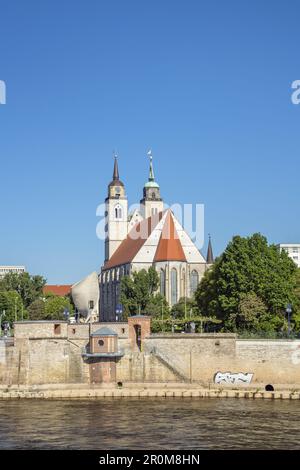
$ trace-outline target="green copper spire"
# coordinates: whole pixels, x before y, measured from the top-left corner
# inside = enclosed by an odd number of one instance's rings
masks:
[[[154,174],[153,165],[152,161],[153,159],[152,155],[151,150],[148,152],[150,159],[150,164],[149,177],[149,181],[155,181]]]
[[[159,188],[158,182],[157,184],[155,181],[153,166],[153,159],[152,152],[150,149],[147,153],[148,157],[149,155],[150,161],[149,176],[148,181],[145,185],[145,187],[154,187]]]

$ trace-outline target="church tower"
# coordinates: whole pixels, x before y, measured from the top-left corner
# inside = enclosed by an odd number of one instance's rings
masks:
[[[143,189],[143,198],[140,202],[140,208],[141,214],[144,219],[159,213],[163,211],[164,207],[163,201],[160,195],[160,188],[158,184],[155,180],[152,159],[153,161],[152,152],[149,150],[148,154],[150,161],[149,177]]]
[[[119,178],[119,174],[117,157],[115,154],[113,175],[113,179],[108,187],[108,196],[105,200],[105,212],[106,222],[105,231],[106,235],[105,244],[105,262],[109,260],[121,243],[127,236],[128,216],[128,203],[124,185]]]

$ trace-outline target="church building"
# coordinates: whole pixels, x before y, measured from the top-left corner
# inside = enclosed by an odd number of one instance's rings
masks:
[[[159,184],[155,180],[151,152],[150,161],[149,177],[143,188],[143,196],[140,202],[140,207],[131,214],[128,214],[128,204],[125,187],[119,176],[117,156],[114,162],[113,178],[108,187],[108,194],[105,200],[106,210],[106,220],[105,261],[99,276],[100,294],[100,321],[116,321],[116,309],[120,302],[120,282],[122,277],[143,269],[148,270],[152,265],[157,270],[160,281],[159,291],[171,306],[178,302],[181,297],[192,297],[205,271],[214,262],[210,238],[206,260],[169,208],[165,211],[163,201],[161,197]]]

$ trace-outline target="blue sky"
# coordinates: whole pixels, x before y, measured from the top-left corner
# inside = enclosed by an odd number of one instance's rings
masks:
[[[259,230],[272,242],[300,242],[299,183],[300,106],[291,103],[291,83],[300,77],[299,40],[299,1],[257,1],[143,0],[77,1],[0,0],[0,77],[7,85],[7,105],[0,105],[0,264],[25,264],[30,273],[42,273],[50,283],[73,283],[94,270],[99,270],[103,260],[103,243],[96,238],[96,207],[105,198],[112,171],[112,153],[115,148],[119,155],[120,175],[125,184],[130,203],[139,201],[148,170],[147,150],[152,147],[156,176],[166,203],[205,203],[205,233],[211,232],[215,254],[220,254],[234,234],[248,235]]]

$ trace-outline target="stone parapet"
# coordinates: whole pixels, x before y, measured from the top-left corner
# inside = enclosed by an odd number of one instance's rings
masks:
[[[137,398],[141,399],[148,398],[164,398],[168,399],[175,398],[186,398],[201,399],[205,398],[226,399],[234,399],[238,398],[249,399],[294,400],[300,400],[300,393],[290,392],[256,392],[229,390],[223,391],[217,390],[186,388],[185,389],[175,388],[166,389],[163,385],[161,388],[125,388],[113,388],[109,389],[105,388],[95,389],[90,388],[78,389],[53,389],[37,391],[27,390],[0,390],[0,400],[13,399],[99,399],[112,398],[116,399],[125,398]]]

